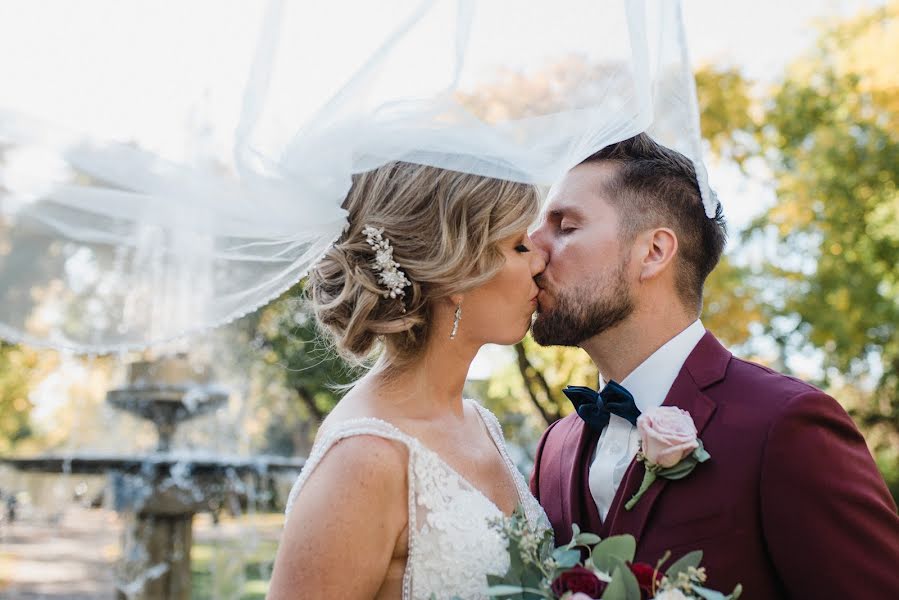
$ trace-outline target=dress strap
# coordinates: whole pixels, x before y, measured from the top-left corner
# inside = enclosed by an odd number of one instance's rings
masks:
[[[520,503],[529,521],[533,524],[539,523],[542,510],[533,499],[526,481],[509,454],[502,428],[497,418],[490,410],[473,400],[467,400],[476,407],[503,460],[515,484]]]

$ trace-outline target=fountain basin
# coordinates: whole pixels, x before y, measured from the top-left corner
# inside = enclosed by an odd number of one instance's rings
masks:
[[[98,454],[86,455],[44,455],[32,458],[14,457],[0,457],[0,464],[6,464],[21,472],[69,474],[107,475],[110,479],[111,500],[114,510],[169,515],[219,510],[229,498],[238,498],[242,505],[245,499],[244,480],[252,477],[254,490],[274,490],[273,477],[282,474],[298,474],[306,460],[273,456],[233,457],[173,453],[134,457]],[[280,505],[279,499],[271,498],[271,504]]]

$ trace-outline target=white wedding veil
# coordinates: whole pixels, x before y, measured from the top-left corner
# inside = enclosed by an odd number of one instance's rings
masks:
[[[37,3],[21,0],[0,7],[0,338],[91,353],[136,349],[228,322],[265,305],[299,281],[347,224],[341,205],[354,174],[398,159],[487,176],[548,185],[600,148],[643,131],[694,160],[708,217],[717,207],[702,164],[697,102],[677,0],[556,0],[552,2],[445,0],[274,2],[263,8],[244,2],[206,2],[206,14],[189,13],[194,3],[122,2]],[[187,119],[166,123],[169,106],[182,96],[193,103]],[[166,146],[160,123],[180,132],[179,144]]]

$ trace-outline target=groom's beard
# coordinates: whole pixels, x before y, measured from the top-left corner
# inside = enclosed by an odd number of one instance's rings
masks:
[[[611,281],[586,284],[566,292],[550,290],[556,300],[555,305],[551,310],[538,312],[531,329],[534,340],[541,345],[578,346],[583,342],[619,324],[632,314],[635,307],[635,303],[624,276],[626,264],[622,264],[611,277]]]

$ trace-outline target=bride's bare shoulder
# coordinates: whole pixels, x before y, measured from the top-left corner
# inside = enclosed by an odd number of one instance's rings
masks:
[[[349,392],[328,415],[322,423],[316,436],[316,443],[324,443],[323,438],[341,431],[352,425],[355,432],[351,435],[341,436],[326,453],[332,457],[330,462],[339,463],[343,469],[364,470],[384,475],[384,469],[405,473],[405,468],[408,455],[406,445],[395,436],[386,434],[392,434],[396,431],[388,421],[384,420],[377,409],[354,389]]]

